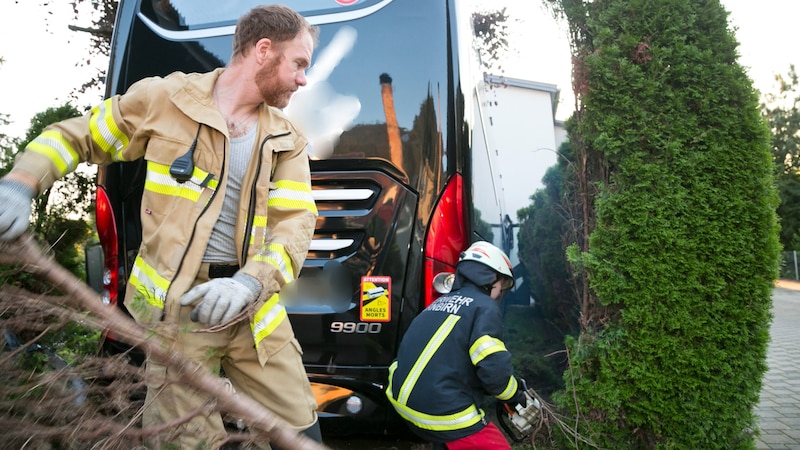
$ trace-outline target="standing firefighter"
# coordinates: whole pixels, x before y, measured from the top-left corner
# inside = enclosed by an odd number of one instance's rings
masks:
[[[175,349],[217,374],[221,366],[236,391],[248,395],[284,419],[297,430],[321,441],[315,402],[302,362],[300,349],[277,293],[296,277],[303,264],[313,233],[317,212],[312,196],[305,138],[279,109],[286,107],[292,94],[306,83],[305,70],[309,67],[319,31],[301,16],[283,5],[257,6],[240,18],[235,29],[232,59],[227,67],[201,74],[174,73],[165,77],[147,78],[132,85],[125,94],[108,98],[85,116],[52,125],[30,143],[9,174],[0,183],[0,239],[16,239],[28,226],[31,199],[84,161],[102,164],[144,158],[148,164],[141,204],[142,242],[127,285],[125,304],[135,319],[175,343]],[[193,414],[191,419],[180,427],[178,441],[181,448],[214,447],[227,436],[219,412],[205,411],[206,398],[177,378],[172,369],[148,357],[146,379],[148,387],[143,426],[156,427]]]
[[[509,445],[502,433],[486,419],[481,406],[484,395],[490,395],[510,404],[525,404],[525,396],[520,383],[514,375],[509,353],[502,340],[502,314],[497,302],[514,284],[510,261],[501,250],[487,242],[473,243],[462,255],[457,264],[453,289],[450,293],[439,298],[415,318],[403,339],[396,359],[389,368],[389,384],[386,395],[397,412],[410,424],[412,431],[422,438],[438,444],[445,444],[448,449],[484,448],[509,449]]]

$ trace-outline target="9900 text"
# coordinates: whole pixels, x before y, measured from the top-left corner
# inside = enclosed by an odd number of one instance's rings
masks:
[[[351,322],[331,322],[330,331],[334,333],[364,334],[375,334],[380,333],[382,327],[381,323]]]

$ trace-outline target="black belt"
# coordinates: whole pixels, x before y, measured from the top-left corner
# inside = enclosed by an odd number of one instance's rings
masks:
[[[239,269],[239,264],[209,264],[208,276],[210,280],[211,279],[215,278],[232,277]]]

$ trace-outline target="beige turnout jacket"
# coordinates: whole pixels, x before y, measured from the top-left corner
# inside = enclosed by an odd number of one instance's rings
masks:
[[[224,119],[211,100],[212,87],[223,68],[206,74],[174,73],[166,77],[147,78],[133,85],[124,95],[109,98],[82,117],[61,122],[48,128],[28,146],[14,167],[38,177],[40,190],[45,190],[83,161],[100,164],[144,158],[147,166],[141,213],[142,241],[126,290],[125,305],[139,323],[151,324],[163,320],[165,309],[175,308],[179,299],[194,282],[213,227],[220,213],[227,183],[230,142]],[[242,183],[235,238],[240,270],[258,279],[264,288],[251,311],[251,327],[261,363],[295,336],[278,296],[281,287],[295,278],[302,267],[313,234],[317,211],[311,193],[309,168],[305,139],[281,111],[262,104],[259,113],[256,145]],[[169,174],[170,165],[194,145],[194,167],[190,180],[181,183]]]

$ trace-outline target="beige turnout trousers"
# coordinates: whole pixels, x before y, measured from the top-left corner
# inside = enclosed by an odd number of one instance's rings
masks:
[[[270,357],[264,368],[259,363],[249,322],[245,319],[218,332],[192,332],[202,329],[204,325],[192,322],[189,317],[193,307],[176,305],[174,311],[166,311],[165,327],[171,325],[170,316],[177,317],[177,327],[171,326],[173,330],[177,329],[176,347],[185,357],[199,363],[217,376],[221,368],[237,393],[248,395],[287,422],[298,432],[312,426],[317,420],[316,403],[302,363],[302,353],[299,343],[294,339]],[[209,408],[210,399],[175,376],[174,369],[152,362],[148,357],[146,371],[147,393],[143,416],[143,427],[159,427],[199,410],[199,414],[179,427],[179,435],[166,438],[173,445],[178,444],[181,449],[214,448],[227,436],[220,412]],[[199,284],[208,280],[208,264],[203,264],[195,284]],[[287,319],[281,326],[290,326]],[[259,445],[269,448],[265,441]]]

